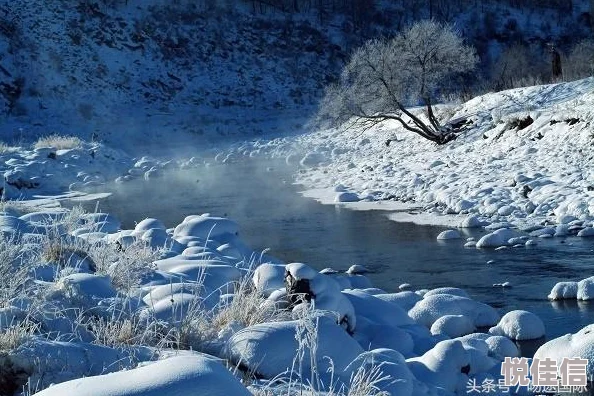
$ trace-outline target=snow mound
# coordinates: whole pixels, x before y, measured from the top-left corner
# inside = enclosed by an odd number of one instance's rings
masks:
[[[420,357],[408,359],[407,362],[409,368],[416,378],[428,384],[442,388],[450,392],[455,392],[463,390],[468,379],[468,376],[462,373],[462,368],[470,365],[470,357],[469,353],[464,347],[461,341],[457,340],[445,340],[440,342],[433,348]]]
[[[414,348],[414,341],[412,336],[405,330],[406,326],[402,328],[391,326],[373,321],[364,316],[359,316],[357,319],[357,327],[352,337],[366,350],[377,348],[387,348],[395,350],[407,357],[415,356],[413,352]]]
[[[578,290],[578,282],[558,282],[552,289],[548,296],[549,300],[573,299],[577,298]]]
[[[303,301],[311,301],[314,308],[336,316],[337,322],[345,326],[349,332],[353,332],[356,326],[356,319],[355,310],[352,304],[346,296],[342,293],[339,284],[334,280],[332,276],[319,273],[314,269],[302,263],[290,263],[285,266],[286,272],[285,285],[289,299],[295,305],[295,309],[303,309]]]
[[[305,155],[300,161],[300,165],[304,167],[314,167],[318,166],[326,161],[326,157],[321,153],[314,152],[310,152]]]
[[[265,263],[257,267],[252,277],[253,283],[256,289],[266,297],[268,297],[274,290],[285,287],[284,283],[285,267],[284,265],[280,265]]]
[[[300,325],[298,320],[281,322],[257,324],[243,329],[234,334],[229,341],[227,346],[229,358],[236,364],[240,364],[257,374],[265,378],[272,378],[278,375],[287,375],[293,366],[299,347],[296,337]],[[343,371],[363,350],[355,340],[343,329],[327,318],[322,317],[317,320],[315,332],[318,341],[316,354],[313,358],[317,365],[318,372],[324,375],[330,366],[328,358],[332,359],[332,363],[337,371]],[[304,354],[302,375],[305,379],[310,377],[311,368],[310,350],[306,348],[303,352]]]
[[[358,372],[364,372],[369,373],[376,369],[381,370],[382,375],[382,379],[375,384],[379,392],[386,392],[390,395],[407,396],[412,396],[413,394],[415,379],[406,362],[402,354],[394,350],[384,348],[380,348],[364,352],[349,364],[344,370],[343,377],[347,382],[352,376]]]
[[[424,294],[424,297],[428,297],[433,295],[444,294],[452,295],[461,297],[470,298],[470,297],[466,291],[462,289],[454,287],[439,287],[441,288],[436,288],[430,290]]]
[[[594,299],[594,277],[589,277],[578,282],[577,297],[578,300],[589,300]]]
[[[407,314],[417,322],[429,328],[441,317],[445,315],[462,315],[468,317],[476,327],[493,326],[499,319],[499,315],[495,309],[483,303],[478,302],[468,298],[446,294],[436,294],[425,297],[414,305]]]
[[[225,367],[220,360],[204,355],[190,355],[188,356],[177,356],[155,362],[130,370],[103,375],[87,377],[73,380],[50,387],[36,394],[42,396],[61,396],[66,395],[93,396],[184,396],[189,392],[206,396],[250,395],[247,389]]]
[[[411,291],[403,291],[396,293],[390,293],[376,294],[375,297],[398,305],[402,308],[408,311],[419,301],[423,298],[417,294]]]
[[[545,334],[545,328],[544,324],[540,318],[534,314],[530,312],[522,310],[514,310],[505,314],[497,325],[489,329],[490,334],[495,335],[504,336],[514,340],[528,340],[542,338]]]
[[[445,335],[451,338],[454,338],[475,332],[475,327],[473,321],[468,317],[461,315],[444,315],[436,320],[431,327],[430,331],[434,335]]]
[[[455,230],[447,230],[442,232],[437,236],[437,240],[445,240],[458,239],[462,238],[462,237],[459,231]]]
[[[351,265],[346,272],[347,274],[351,275],[355,275],[362,274],[370,272],[369,269],[362,265],[356,264],[352,265]]]
[[[484,224],[477,216],[471,215],[462,220],[459,225],[460,228],[477,228],[483,226]]]
[[[477,241],[476,246],[478,248],[497,248],[502,246],[506,246],[509,244],[508,241],[515,236],[515,233],[511,230],[507,228],[501,228],[493,232],[487,234],[482,237]]]
[[[206,215],[201,215],[197,216],[189,216],[180,224],[174,229],[173,238],[178,239],[184,237],[196,237],[206,240],[211,238],[215,240],[226,234],[236,234],[240,231],[237,223],[225,218],[205,216]]]
[[[109,277],[85,273],[74,273],[66,276],[60,279],[56,285],[57,289],[61,291],[67,296],[71,298],[84,300],[93,299],[102,299],[115,297],[117,293],[112,285]]]
[[[588,359],[587,372],[589,379],[594,375],[594,325],[592,324],[583,328],[575,334],[567,334],[549,341],[542,345],[536,352],[534,356],[535,359],[541,359],[550,358],[557,361],[559,366],[564,358],[572,358],[579,357],[583,359]]]
[[[412,319],[408,316],[406,311],[399,306],[385,301],[377,297],[358,290],[347,290],[342,292],[348,299],[354,307],[356,315],[365,317],[375,323],[395,327],[408,325],[414,323]]]
[[[355,193],[351,192],[339,192],[335,197],[334,201],[338,203],[349,202],[356,202],[360,201],[360,200],[359,196]]]
[[[137,235],[143,235],[147,231],[153,229],[157,229],[166,230],[165,225],[160,220],[153,218],[146,218],[137,224],[134,229],[134,233]]]

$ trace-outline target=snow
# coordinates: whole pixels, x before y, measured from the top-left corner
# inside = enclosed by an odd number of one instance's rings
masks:
[[[349,192],[341,192],[337,194],[335,198],[335,202],[339,203],[344,202],[356,202],[360,200],[359,196],[355,193]]]
[[[299,347],[296,337],[299,325],[299,321],[289,321],[273,323],[264,323],[248,327],[236,333],[229,341],[227,346],[229,357],[235,363],[244,365],[250,370],[265,378],[270,378],[290,372],[294,364],[302,369],[301,375],[305,378],[310,378],[310,373],[313,368],[311,364],[315,362],[318,372],[323,376],[331,363],[340,371],[344,370],[363,350],[355,340],[343,329],[328,319],[323,317],[317,320],[317,328],[315,332],[318,342],[316,355],[310,359],[310,349],[303,350],[304,356],[303,362],[294,362],[295,354]]]
[[[446,240],[457,239],[461,239],[462,237],[458,231],[456,230],[445,230],[447,231],[443,231],[437,236],[437,240]]]
[[[366,198],[372,190],[373,201],[349,203],[346,208],[385,210],[388,217],[395,220],[466,228],[506,222],[512,227],[542,224],[545,220],[555,220],[560,224],[568,224],[575,219],[586,220],[594,215],[594,199],[588,189],[592,182],[592,158],[582,155],[578,149],[589,145],[590,137],[586,125],[594,119],[592,109],[594,77],[583,80],[515,89],[481,95],[463,104],[437,106],[435,111],[446,119],[471,119],[473,124],[454,141],[443,146],[435,145],[404,129],[397,121],[387,121],[367,129],[339,127],[276,140],[277,153],[272,149],[271,156],[287,157],[292,154],[332,153],[311,167],[302,168],[296,176],[306,195],[317,199],[324,203],[333,204],[337,185],[348,186],[347,192]],[[508,122],[528,116],[535,121],[523,130],[507,129]],[[571,125],[563,120],[576,117],[580,121]],[[384,142],[397,136],[396,142],[387,147]],[[411,111],[422,116],[420,107]],[[352,144],[363,141],[367,144]]]
[[[365,273],[370,272],[369,269],[362,265],[356,264],[352,265],[351,265],[346,272],[347,274],[352,275],[364,274]]]
[[[72,395],[89,396],[141,396],[178,396],[187,395],[189,390],[207,396],[250,395],[246,388],[227,370],[222,362],[212,357],[197,354],[186,356],[176,356],[138,367],[130,370],[72,380],[67,382],[52,386],[36,394],[43,396]]]
[[[185,237],[194,237],[206,240],[211,239],[217,239],[226,234],[236,234],[240,231],[238,225],[234,222],[226,218],[214,217],[200,215],[187,218],[174,229],[173,237],[178,240]]]
[[[403,291],[396,293],[376,294],[375,297],[398,305],[402,308],[408,311],[411,308],[419,301],[423,298],[417,294],[411,291]]]
[[[446,294],[436,294],[425,297],[414,305],[408,312],[409,316],[414,319],[417,323],[430,327],[441,317],[445,315],[461,315],[465,316],[477,327],[482,327],[494,325],[499,319],[498,313],[491,307],[487,305],[473,300],[469,298]]]
[[[454,338],[475,332],[475,326],[472,320],[466,316],[460,315],[444,315],[437,319],[432,325],[430,330],[433,335],[445,335],[451,338]]]
[[[549,300],[553,300],[572,299],[577,298],[578,288],[578,282],[558,282],[552,289],[548,296]]]
[[[384,379],[378,382],[377,387],[380,391],[386,392],[391,395],[408,396],[412,396],[416,379],[408,367],[404,357],[398,352],[390,349],[382,348],[367,351],[362,353],[345,368],[343,377],[348,379],[359,370],[370,372],[375,369],[381,370]]]
[[[563,358],[572,358],[579,357],[583,359],[588,359],[587,370],[588,379],[594,375],[594,325],[588,325],[574,334],[567,334],[549,341],[538,348],[534,355],[534,359],[541,359],[550,358],[556,361],[559,366],[561,365]]]
[[[264,263],[257,267],[254,272],[252,279],[255,288],[265,296],[268,297],[274,290],[285,287],[284,283],[285,269],[285,265],[279,265]]]
[[[541,319],[533,313],[522,310],[513,310],[504,315],[496,326],[490,328],[489,333],[494,335],[505,336],[514,340],[529,340],[541,338],[545,335],[545,327]]]
[[[237,285],[246,280],[262,311],[284,310],[275,321],[253,324],[232,320],[227,323],[214,322],[204,349],[266,378],[295,378],[294,367],[301,366],[307,379],[313,370],[327,383],[331,376],[346,384],[357,368],[380,364],[397,377],[382,384],[380,388],[403,395],[443,394],[464,391],[467,380],[493,374],[504,357],[520,355],[512,340],[538,339],[545,334],[541,319],[526,311],[511,311],[501,318],[496,309],[471,298],[465,290],[451,287],[392,293],[374,288],[364,265],[354,264],[345,272],[321,271],[305,263],[280,264],[279,260],[260,255],[261,262],[248,262],[255,252],[240,239],[238,224],[227,218],[204,214],[190,216],[170,230],[159,219],[145,218],[132,229],[122,229],[121,221],[107,213],[85,214],[64,228],[63,242],[118,245],[124,249],[139,244],[164,251],[147,261],[138,285],[127,291],[117,287],[114,272],[121,252],[113,252],[113,264],[99,270],[84,255],[74,254],[60,259],[60,268],[53,263],[38,262],[30,269],[43,304],[65,310],[79,309],[105,319],[114,313],[161,326],[165,332],[187,324],[188,315],[200,312],[207,322],[238,299]],[[448,225],[437,239],[457,239],[480,248],[506,249],[512,246],[530,246],[531,238],[587,236],[592,231],[593,202],[590,195],[590,159],[577,157],[570,146],[586,142],[581,130],[562,124],[548,125],[562,101],[531,115],[537,121],[525,131],[508,131],[496,139],[492,134],[504,128],[486,114],[473,114],[476,126],[447,147],[434,147],[400,131],[398,125],[377,126],[377,136],[403,134],[397,151],[391,152],[373,135],[349,140],[335,132],[322,131],[277,141],[264,150],[260,141],[243,145],[245,153],[221,151],[217,158],[220,163],[236,162],[240,156],[278,155],[302,163],[296,180],[327,203],[358,210],[382,210],[389,218]],[[42,392],[60,394],[96,389],[98,394],[149,394],[155,389],[170,395],[188,384],[185,378],[212,378],[191,385],[202,394],[247,394],[245,388],[216,358],[201,355],[168,358],[153,346],[93,346],[88,342],[99,342],[92,332],[69,316],[45,312],[49,317],[34,317],[52,334],[68,332],[71,342],[35,341],[15,356],[25,362],[35,362],[40,351],[89,360],[60,374],[63,361],[48,368],[42,386],[63,382]],[[58,201],[90,198],[82,192],[66,192],[70,186],[82,189],[121,177],[120,181],[145,177],[148,183],[159,183],[152,177],[165,177],[168,169],[195,166],[198,160],[173,162],[147,157],[133,159],[103,146],[83,144],[83,148],[56,152],[59,162],[46,158],[50,150],[20,150],[12,158],[0,153],[5,179],[14,185],[6,192],[37,198],[38,211],[23,216],[9,208],[0,218],[0,230],[17,235],[23,243],[38,247],[51,230],[46,223],[63,221],[68,217]],[[549,299],[593,299],[594,278],[557,283],[549,294]],[[555,344],[546,352],[559,357],[566,350],[591,356],[589,330],[573,335],[573,342]],[[30,302],[13,300],[0,313],[0,323],[4,328],[25,321]],[[310,325],[313,318],[318,349],[313,360],[306,354],[296,366],[296,356],[305,325]],[[592,79],[561,86],[575,105],[592,100],[585,91],[593,87]],[[309,302],[294,302],[287,294],[285,274],[308,285]],[[486,95],[480,105],[491,115],[504,100],[500,93]],[[88,369],[93,364],[109,367],[113,374]],[[484,326],[492,326],[489,334],[471,333]],[[484,227],[488,233],[479,238],[472,228]],[[470,111],[468,103],[456,109],[462,116]],[[584,121],[592,119],[586,107],[580,107]],[[474,252],[487,261],[494,252]],[[279,146],[291,139],[290,153]],[[345,263],[325,263],[345,269]],[[404,283],[399,290],[411,290],[412,286]],[[140,356],[138,369],[131,356]],[[89,158],[89,148],[96,150],[95,157]],[[511,281],[493,285],[507,288]]]
[[[582,280],[578,282],[577,297],[578,300],[589,300],[594,299],[594,276]]]
[[[432,349],[420,357],[408,359],[407,364],[409,368],[415,377],[427,383],[444,389],[451,392],[463,391],[465,387],[468,377],[460,371],[462,368],[470,364],[470,355],[459,340],[445,340],[440,342]]]

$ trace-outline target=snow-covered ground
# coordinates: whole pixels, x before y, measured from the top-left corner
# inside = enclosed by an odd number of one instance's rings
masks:
[[[302,165],[295,180],[304,186],[304,194],[329,204],[340,204],[355,209],[385,209],[394,220],[450,226],[478,226],[491,224],[492,228],[515,227],[541,235],[592,235],[592,221],[594,217],[594,158],[589,149],[594,141],[594,78],[572,82],[524,88],[483,95],[459,105],[441,105],[438,111],[443,120],[466,120],[467,127],[456,140],[446,145],[438,146],[404,129],[396,122],[385,122],[370,129],[340,128],[319,131],[290,138],[254,143],[236,148],[239,153],[257,152],[279,157],[286,156],[287,161]]]

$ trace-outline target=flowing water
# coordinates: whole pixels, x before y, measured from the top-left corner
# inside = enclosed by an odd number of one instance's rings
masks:
[[[127,229],[146,217],[157,217],[173,228],[187,215],[209,212],[213,215],[227,216],[239,223],[243,240],[256,249],[271,248],[271,254],[285,261],[305,262],[319,269],[329,267],[345,271],[351,264],[362,264],[373,271],[369,276],[376,287],[395,292],[401,283],[411,283],[415,289],[454,286],[464,288],[473,298],[496,307],[503,313],[513,309],[524,309],[537,313],[545,322],[548,339],[579,330],[585,325],[594,323],[594,302],[549,302],[546,297],[555,283],[564,280],[577,280],[593,275],[594,259],[594,239],[576,238],[538,240],[537,247],[508,249],[499,251],[463,248],[463,240],[440,242],[435,237],[444,229],[390,221],[380,211],[353,211],[340,206],[324,205],[298,195],[299,186],[293,186],[287,165],[250,159],[239,164],[217,165],[196,170],[177,171],[149,182],[142,180],[109,186],[115,194],[98,204],[100,209],[117,215]],[[500,283],[510,281],[511,288],[492,287],[494,283]],[[467,236],[479,237],[483,231],[475,231]]]

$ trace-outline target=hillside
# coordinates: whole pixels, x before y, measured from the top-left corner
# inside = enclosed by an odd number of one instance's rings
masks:
[[[195,137],[218,141],[235,137],[294,132],[314,110],[326,84],[337,77],[350,51],[368,38],[393,34],[411,21],[431,17],[454,23],[476,47],[483,60],[480,76],[474,83],[482,89],[497,71],[497,59],[504,49],[516,41],[528,45],[533,63],[527,71],[548,79],[547,43],[554,42],[565,51],[577,40],[590,34],[589,1],[571,1],[571,7],[557,2],[430,1],[426,4],[410,0],[394,2],[280,1],[275,2],[245,1],[230,2],[85,0],[73,3],[63,0],[4,0],[0,5],[0,106],[2,110],[2,136],[10,140],[30,140],[36,136],[53,132],[76,134],[87,140],[97,139],[125,148],[137,148],[140,140],[145,150],[150,148],[149,142]],[[468,92],[477,87],[462,87]]]
[[[302,168],[296,180],[305,187],[307,195],[329,204],[347,202],[352,208],[394,211],[390,216],[399,221],[470,227],[490,225],[495,228],[514,227],[535,232],[534,236],[564,236],[586,229],[582,235],[589,237],[594,217],[594,158],[590,149],[594,143],[593,126],[594,120],[594,78],[573,82],[529,87],[482,95],[462,104],[439,107],[438,115],[444,119],[455,119],[465,124],[455,141],[440,146],[404,129],[395,121],[382,123],[370,129],[334,128],[293,138],[282,139],[236,148],[239,153],[255,149],[273,156],[286,156],[288,162],[300,162]],[[423,109],[417,109],[419,116],[423,117]]]

